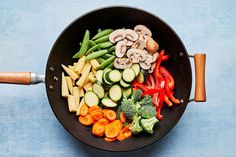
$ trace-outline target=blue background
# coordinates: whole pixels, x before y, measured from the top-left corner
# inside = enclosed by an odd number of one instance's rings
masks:
[[[90,1],[74,0],[68,0],[64,1],[58,0],[40,0],[34,1],[18,0],[0,0],[0,71],[28,71],[37,72],[43,74],[49,52],[54,42],[63,29],[77,17],[95,8],[112,5],[127,5],[142,8],[156,14],[172,26],[182,39],[189,53],[204,52],[207,54],[206,80],[208,101],[205,103],[197,103],[193,102],[189,104],[182,118],[173,130],[166,136],[158,142],[150,146],[143,149],[127,153],[118,153],[106,152],[89,147],[79,142],[64,130],[55,117],[49,105],[46,94],[44,84],[28,86],[0,84],[0,156],[9,157],[55,156],[60,157],[68,156],[72,157],[109,156],[138,156],[154,157],[158,156],[167,157],[184,157],[191,156],[218,157],[232,157],[236,155],[236,106],[234,101],[236,94],[236,87],[234,82],[236,78],[235,50],[236,48],[236,0],[230,0],[225,1],[219,0],[137,0],[133,1],[123,0],[105,0],[101,1],[97,0]]]

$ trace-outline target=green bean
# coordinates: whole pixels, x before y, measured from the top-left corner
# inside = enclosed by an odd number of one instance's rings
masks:
[[[108,41],[109,39],[109,35],[105,35],[107,36],[104,36],[100,38],[99,38],[94,41],[96,44]]]
[[[92,53],[87,56],[86,56],[85,60],[88,61],[95,58],[99,57],[107,53],[107,50],[99,50],[101,51],[97,51]]]
[[[96,43],[94,41],[90,40],[89,41],[89,46],[90,48],[96,45]]]
[[[114,62],[111,63],[107,66],[107,68],[114,69]]]
[[[100,38],[109,34],[114,31],[111,29],[106,29],[102,31],[95,35],[92,39],[94,40]]]
[[[88,30],[86,30],[83,38],[82,44],[79,51],[72,57],[75,58],[79,58],[83,56],[87,50],[88,49],[88,45],[90,33]]]
[[[107,54],[106,54],[100,57],[103,57],[101,58],[107,59],[115,55]]]
[[[87,51],[85,54],[86,56],[92,52],[96,50],[100,47],[100,44],[96,44],[98,45],[95,45],[88,50]]]
[[[98,34],[99,33],[103,30],[99,28],[98,30]]]
[[[115,58],[117,57],[113,56],[107,59],[103,62],[100,64],[100,69],[104,70],[102,69],[104,69],[115,60]]]
[[[108,53],[111,53],[116,50],[115,49],[116,46],[115,45],[113,46],[108,49]]]
[[[95,59],[100,63],[100,64],[106,60],[101,57],[99,57]]]
[[[101,43],[100,44],[100,48],[103,49],[108,48],[112,46],[114,46],[112,45],[114,44],[109,41]]]

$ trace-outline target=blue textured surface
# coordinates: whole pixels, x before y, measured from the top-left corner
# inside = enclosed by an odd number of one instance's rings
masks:
[[[236,107],[235,103],[236,89],[235,83],[236,77],[235,51],[236,47],[236,0],[230,0],[225,1],[217,0],[180,0],[176,1],[172,0],[139,0],[135,1],[121,0],[119,2],[114,0],[105,0],[101,1],[97,0],[90,1],[74,0],[59,1],[59,0],[18,1],[0,0],[0,71],[28,71],[44,73],[45,66],[49,52],[55,40],[60,33],[69,23],[82,14],[86,12],[99,7],[119,4],[139,7],[149,11],[157,15],[170,24],[179,35],[190,53],[199,52],[206,52],[207,56],[206,78],[208,102],[204,103],[190,103],[183,116],[174,129],[160,141],[150,146],[143,149],[127,153],[116,153],[100,151],[85,145],[76,140],[64,130],[56,119],[49,105],[46,94],[44,85],[29,86],[11,85],[0,84],[0,156],[5,157],[11,157],[54,156],[61,157],[68,156],[72,157],[76,156],[80,157],[99,156],[107,157],[111,155],[115,157],[121,156],[172,157],[202,156],[207,157],[226,157],[235,156],[236,152]]]

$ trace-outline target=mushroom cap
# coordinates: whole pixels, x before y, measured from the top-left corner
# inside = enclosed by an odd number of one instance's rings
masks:
[[[138,39],[138,35],[134,30],[130,29],[126,29],[125,32],[126,36],[125,34],[125,38],[131,41],[136,41]]]
[[[151,63],[149,62],[141,62],[139,63],[141,67],[142,68],[146,70],[149,70],[151,67]]]
[[[153,54],[152,57],[152,62],[155,62],[159,56],[159,53],[157,52]]]
[[[118,69],[122,69],[129,68],[132,66],[132,63],[129,58],[116,58],[114,61],[114,67]]]
[[[127,47],[126,46],[126,42],[123,41],[119,41],[116,45],[115,49],[115,53],[117,57],[123,57],[125,55]]]
[[[146,44],[144,40],[137,40],[137,42],[136,40],[132,46],[132,48],[134,48],[142,50],[145,48]]]
[[[142,25],[137,25],[134,27],[134,31],[141,35],[142,34],[148,35],[150,38],[152,35],[152,31],[151,33],[150,28],[149,30],[146,26]]]
[[[148,71],[149,73],[153,73],[154,70],[156,65],[156,62],[155,62],[151,64],[151,66]]]
[[[140,63],[138,62],[142,61],[140,62],[145,61],[146,57],[146,53],[142,50],[137,49],[133,48],[130,48],[127,52],[127,56],[132,62],[133,63]]]
[[[123,39],[124,39],[126,34],[125,33],[125,29],[118,29],[114,31],[109,35],[109,39],[111,43],[115,43]]]
[[[134,42],[129,40],[125,38],[123,41],[126,42],[126,46],[131,46],[135,43]]]
[[[157,42],[151,38],[148,38],[146,44],[146,48],[149,53],[154,54],[156,51],[157,53],[157,51],[159,48],[159,46]]]

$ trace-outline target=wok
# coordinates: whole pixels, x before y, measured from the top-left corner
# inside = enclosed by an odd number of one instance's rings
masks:
[[[3,83],[26,84],[26,85],[44,82],[46,88],[48,100],[55,115],[63,127],[78,140],[96,148],[111,151],[128,151],[137,149],[151,144],[158,140],[169,132],[176,124],[180,119],[187,105],[190,101],[194,101],[198,102],[202,101],[206,101],[205,86],[205,61],[206,55],[201,53],[195,54],[192,56],[188,54],[181,40],[171,27],[157,16],[140,9],[130,7],[118,6],[113,7],[108,7],[92,11],[78,18],[69,25],[60,35],[53,46],[49,55],[45,72],[45,75],[37,75],[36,73],[26,72],[11,73],[5,72],[0,72],[0,82]],[[171,107],[164,107],[163,111],[164,119],[155,126],[153,135],[146,135],[134,136],[122,142],[105,142],[103,138],[98,138],[91,135],[91,128],[81,125],[76,116],[68,111],[67,100],[61,97],[61,74],[63,70],[60,64],[69,65],[76,61],[71,58],[79,48],[79,42],[82,41],[83,35],[86,29],[90,30],[91,34],[96,34],[98,28],[104,29],[109,28],[117,29],[120,28],[132,28],[138,24],[143,24],[152,30],[154,40],[157,40],[160,46],[160,49],[165,49],[166,54],[170,55],[169,60],[163,64],[174,77],[176,85],[174,91],[174,96],[181,100],[181,104]],[[189,57],[194,58],[195,66],[195,95],[194,99],[190,99],[191,88],[192,84],[192,71]]]

